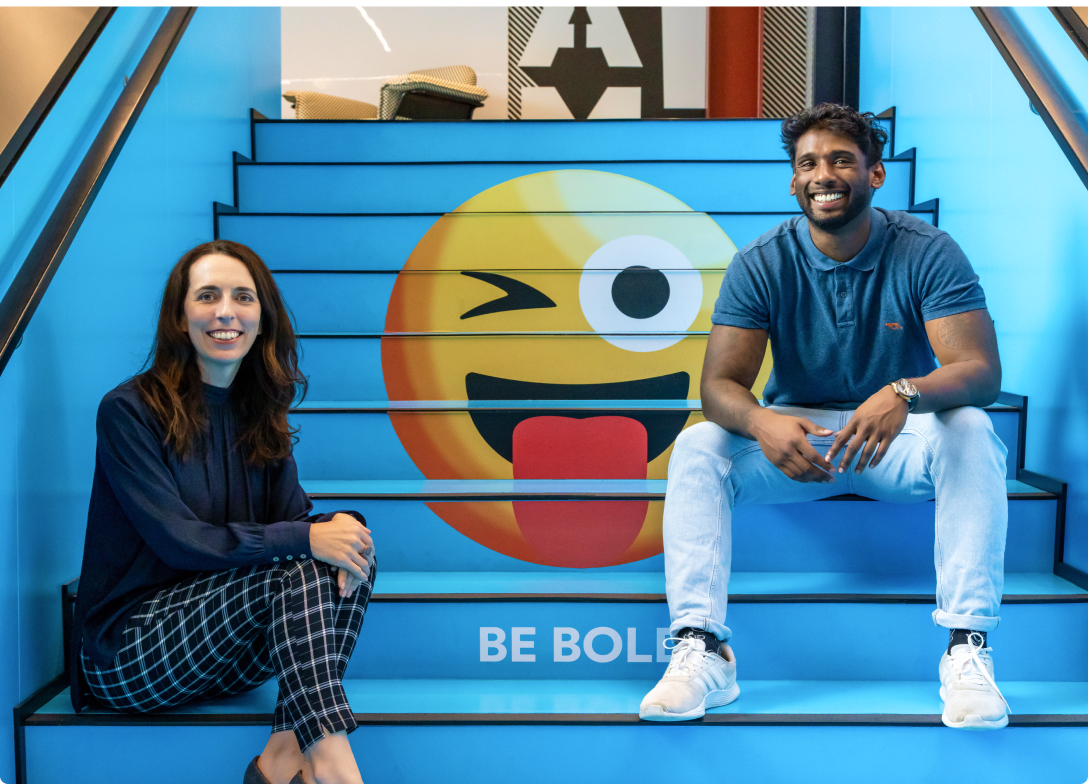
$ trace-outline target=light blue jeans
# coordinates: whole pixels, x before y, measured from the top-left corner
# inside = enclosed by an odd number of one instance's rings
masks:
[[[964,407],[933,414],[908,415],[906,425],[880,464],[856,476],[852,469],[836,475],[836,483],[801,483],[787,477],[764,456],[758,443],[733,434],[708,421],[683,430],[676,442],[670,463],[663,525],[667,595],[673,634],[686,627],[705,629],[724,641],[732,635],[725,623],[731,560],[731,518],[735,504],[773,504],[810,501],[850,493],[885,502],[904,503],[936,500],[935,568],[937,577],[935,623],[944,627],[989,631],[998,627],[1004,572],[1004,553],[1008,513],[1005,458],[1008,451],[995,434],[988,416],[980,408]],[[855,412],[769,406],[778,413],[806,418],[818,425],[838,432]],[[822,456],[835,439],[809,435],[808,439]]]

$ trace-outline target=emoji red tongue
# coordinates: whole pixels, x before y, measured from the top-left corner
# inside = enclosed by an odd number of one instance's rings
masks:
[[[552,416],[540,416],[521,421],[513,431],[513,474],[515,479],[645,479],[647,466],[647,432],[642,424],[627,417],[603,416],[580,419]],[[548,563],[585,567],[609,565],[634,541],[642,527],[648,508],[648,501],[546,501],[512,503],[517,523],[526,539]]]

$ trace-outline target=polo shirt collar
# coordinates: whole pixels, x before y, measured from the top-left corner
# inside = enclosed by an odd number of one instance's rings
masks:
[[[864,247],[855,257],[846,262],[838,262],[828,257],[818,250],[812,241],[807,218],[802,218],[798,225],[797,236],[806,260],[816,269],[824,271],[845,267],[868,271],[874,269],[880,258],[888,223],[885,215],[882,210],[870,208],[871,222],[870,235]]]

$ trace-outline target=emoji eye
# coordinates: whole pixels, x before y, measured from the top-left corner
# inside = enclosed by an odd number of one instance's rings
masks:
[[[460,316],[462,320],[493,313],[516,310],[557,307],[555,303],[540,291],[520,281],[499,274],[473,271],[462,271],[461,274],[485,282],[506,291],[506,296],[500,297],[473,308]]]
[[[698,316],[703,294],[701,277],[681,251],[669,243],[656,237],[641,235],[631,235],[613,240],[600,247],[586,262],[580,281],[579,296],[583,312],[593,329],[600,333],[647,332],[685,332]],[[653,337],[601,334],[601,338],[618,347],[635,352],[657,351],[679,342],[683,335]]]

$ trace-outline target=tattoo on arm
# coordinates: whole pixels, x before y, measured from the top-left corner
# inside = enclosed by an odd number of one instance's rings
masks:
[[[972,334],[971,323],[971,318],[965,314],[957,314],[941,319],[938,325],[938,338],[941,343],[948,348],[957,349],[973,348],[977,346],[976,336]]]

